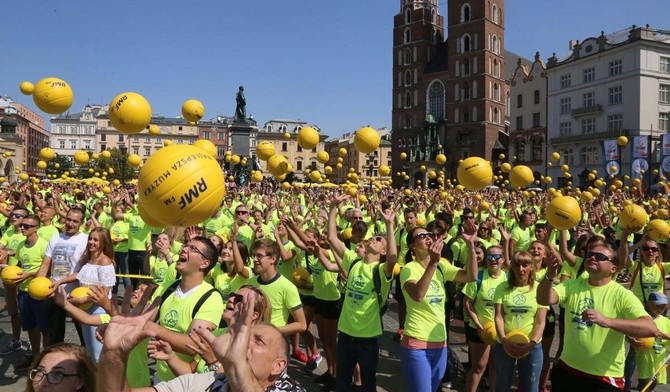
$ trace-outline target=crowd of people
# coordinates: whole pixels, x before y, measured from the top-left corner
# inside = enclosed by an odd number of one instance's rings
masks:
[[[344,190],[315,187],[282,189],[258,185],[230,188],[217,212],[203,222],[189,228],[148,226],[138,212],[136,189],[118,186],[109,196],[95,186],[18,183],[0,189],[0,267],[17,264],[23,271],[18,278],[3,283],[5,300],[12,327],[12,338],[2,355],[29,348],[26,358],[15,366],[15,371],[29,371],[27,390],[88,391],[304,391],[286,369],[292,359],[326,391],[375,391],[384,313],[391,297],[398,305],[397,355],[402,367],[398,390],[433,392],[450,387],[447,339],[454,319],[464,320],[469,360],[464,390],[509,391],[516,383],[521,391],[629,390],[666,382],[665,371],[656,372],[665,363],[670,336],[665,276],[670,269],[670,247],[647,236],[644,226],[623,227],[617,214],[626,203],[640,204],[654,217],[667,218],[666,198],[619,191],[607,192],[594,199],[582,199],[583,221],[570,230],[556,230],[543,219],[549,193],[492,189],[476,192],[460,190],[383,190],[352,198]],[[27,288],[34,277],[51,278],[53,294],[43,301],[32,298]],[[81,345],[63,343],[68,315],[73,319]],[[77,286],[90,288],[86,296],[70,295]],[[326,372],[313,374],[324,359]],[[558,353],[550,353],[553,341],[558,340]],[[25,348],[22,333],[26,331],[29,343]]]

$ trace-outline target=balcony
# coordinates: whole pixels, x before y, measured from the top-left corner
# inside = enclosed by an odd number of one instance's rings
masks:
[[[587,106],[579,108],[573,109],[572,108],[571,115],[575,118],[599,113],[602,112],[602,105],[598,104],[594,104],[596,105]]]

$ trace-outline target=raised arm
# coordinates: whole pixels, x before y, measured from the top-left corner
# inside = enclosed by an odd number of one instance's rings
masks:
[[[340,240],[338,236],[338,232],[336,223],[338,210],[342,202],[349,197],[346,195],[334,195],[332,199],[329,213],[328,222],[328,226],[327,235],[328,241],[331,245],[333,251],[341,257],[342,257],[347,249],[346,245]]]
[[[461,236],[465,241],[468,253],[468,262],[465,269],[460,269],[455,276],[454,281],[463,283],[477,280],[478,269],[475,248],[475,243],[477,240],[477,226],[471,221],[466,221],[461,228]]]

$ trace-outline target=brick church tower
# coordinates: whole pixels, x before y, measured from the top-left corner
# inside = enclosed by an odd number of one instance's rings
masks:
[[[394,172],[406,172],[409,181],[394,175],[394,186],[415,186],[427,183],[426,173],[419,170],[422,165],[434,170],[445,170],[446,177],[454,177],[459,160],[469,156],[480,156],[493,161],[506,146],[506,102],[509,88],[505,78],[504,24],[504,0],[448,0],[447,39],[444,39],[444,18],[439,15],[439,1],[401,0],[401,11],[394,17],[393,56],[393,103],[392,116]],[[435,163],[435,155],[443,152],[448,158],[447,165],[439,166]],[[409,157],[403,161],[398,158],[402,151]]]

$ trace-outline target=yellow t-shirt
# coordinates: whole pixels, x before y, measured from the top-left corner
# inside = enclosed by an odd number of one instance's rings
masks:
[[[410,280],[418,283],[426,269],[419,263],[415,261],[406,264],[401,271],[400,276],[401,287],[407,306],[407,314],[405,323],[404,334],[416,339],[429,342],[446,342],[447,334],[445,322],[445,310],[446,294],[444,283],[448,281],[454,281],[456,275],[460,269],[450,264],[443,257],[431,278],[428,289],[421,301],[416,302],[408,295],[405,289],[405,283]]]
[[[609,318],[632,319],[648,316],[642,304],[631,291],[614,281],[602,286],[591,286],[587,279],[569,279],[559,284],[553,288],[559,299],[559,304],[565,308],[565,319],[564,346],[561,358],[568,366],[591,375],[613,377],[623,377],[625,354],[624,341],[625,337],[622,333],[583,321],[582,314],[586,309],[594,309]]]
[[[272,306],[271,315],[271,324],[277,327],[281,327],[287,324],[291,311],[301,307],[302,305],[297,288],[293,283],[278,273],[270,282],[262,282],[259,277],[251,277],[246,283],[260,288],[267,296]]]
[[[651,292],[663,292],[663,285],[665,278],[658,265],[647,266],[636,261],[634,261],[630,269],[631,275],[636,275],[631,277],[631,284],[630,288],[637,298],[644,303]],[[660,263],[665,274],[667,274],[670,270],[670,263],[666,262]],[[643,286],[644,290],[645,298],[643,298]]]
[[[539,309],[548,309],[548,306],[539,305],[536,300],[536,293],[538,284],[534,284],[532,288],[529,286],[515,287],[510,290],[508,283],[503,283],[497,286],[494,296],[494,304],[501,304],[504,314],[503,318],[504,322],[504,332],[508,333],[514,330],[519,330],[526,334],[529,338],[532,333],[535,322],[535,315]],[[500,343],[500,336],[495,339]]]
[[[210,272],[209,276],[211,276],[212,284],[221,294],[224,300],[237,291],[241,286],[245,284],[247,280],[242,275],[236,274],[232,277],[222,270],[220,265],[218,263]],[[245,266],[251,276],[253,275],[251,272],[251,268]]]
[[[648,350],[636,350],[636,363],[639,379],[650,379],[658,368],[663,364],[667,355],[667,351],[670,341],[662,339],[657,337],[652,348]],[[659,331],[670,335],[670,320],[664,316],[660,315],[653,320],[654,321]],[[667,384],[667,371],[662,371],[657,380],[659,384]]]
[[[494,297],[496,289],[499,285],[507,280],[506,274],[501,272],[497,278],[490,275],[487,268],[483,272],[481,284],[477,289],[477,282],[469,282],[465,284],[462,291],[466,297],[470,298],[473,302],[473,307],[482,326],[487,323],[493,321],[494,317]],[[470,319],[469,324],[471,328],[476,328],[475,324]]]

